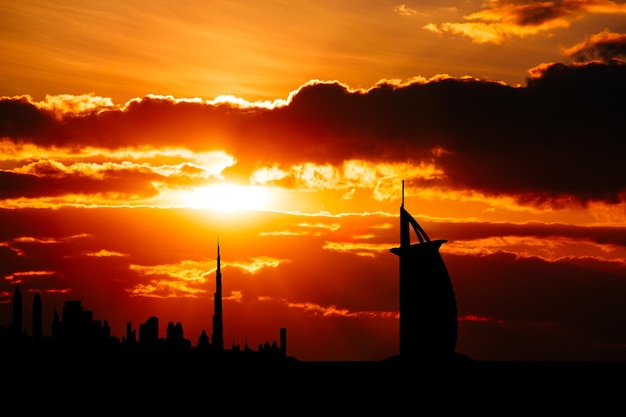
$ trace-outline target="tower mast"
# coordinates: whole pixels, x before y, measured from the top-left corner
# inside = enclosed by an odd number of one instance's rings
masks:
[[[217,259],[216,282],[216,289],[214,295],[214,305],[213,326],[212,345],[219,351],[224,351],[223,327],[222,304],[222,283],[220,259],[220,252],[219,237],[218,235],[217,248]]]

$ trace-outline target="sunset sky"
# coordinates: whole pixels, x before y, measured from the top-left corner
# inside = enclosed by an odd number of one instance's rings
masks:
[[[224,294],[224,345],[278,342],[280,327],[287,327],[287,354],[302,360],[379,360],[399,353],[399,259],[388,250],[399,245],[399,213],[404,179],[405,206],[432,239],[448,240],[440,249],[455,289],[459,320],[457,351],[479,360],[626,360],[626,3],[606,0],[417,2],[367,1],[115,1],[0,1],[0,327],[11,324],[11,302],[18,283],[23,296],[25,329],[31,333],[33,293],[41,293],[45,335],[50,335],[53,314],[68,300],[79,300],[99,320],[107,320],[115,337],[124,337],[127,320],[136,329],[151,316],[158,316],[162,338],[169,322],[181,322],[186,336],[195,346],[203,329],[211,335],[218,238]]]

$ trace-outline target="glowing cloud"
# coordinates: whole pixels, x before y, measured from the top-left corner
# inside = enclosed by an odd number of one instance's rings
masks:
[[[331,317],[335,316],[346,317],[361,317],[398,319],[399,317],[398,312],[387,312],[365,311],[350,311],[349,309],[339,308],[336,306],[323,306],[312,303],[288,303],[289,308],[295,308],[304,310],[315,315],[320,315],[324,317]]]
[[[467,36],[477,43],[493,43],[498,44],[511,37],[523,37],[558,29],[568,28],[572,22],[583,18],[588,14],[626,14],[626,5],[604,0],[567,0],[556,2],[524,2],[524,4],[503,0],[492,0],[487,3],[488,7],[482,10],[466,15],[465,19],[472,22],[466,23],[445,22],[438,25],[430,23],[422,28],[437,33],[447,32]]]
[[[133,296],[164,298],[173,297],[197,297],[209,291],[204,286],[207,280],[207,276],[210,265],[208,263],[195,261],[182,261],[176,264],[154,265],[149,266],[132,264],[128,267],[142,278],[149,278],[149,283],[139,283],[125,290]]]
[[[249,274],[253,275],[259,272],[265,268],[277,268],[280,264],[286,262],[290,262],[287,260],[282,260],[276,259],[269,257],[254,257],[251,261],[247,262],[237,261],[229,262],[227,266],[237,268]]]
[[[388,244],[377,244],[361,243],[339,242],[326,242],[323,247],[324,249],[338,252],[354,253],[355,255],[367,257],[375,257],[377,254],[387,252],[392,245]]]
[[[569,48],[563,48],[562,53],[570,58],[573,62],[585,62],[597,60],[602,62],[609,63],[612,59],[626,60],[626,35],[607,31],[602,32],[591,36],[588,39]]]

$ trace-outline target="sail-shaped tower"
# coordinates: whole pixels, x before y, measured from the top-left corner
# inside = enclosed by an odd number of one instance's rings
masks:
[[[419,224],[404,207],[404,180],[402,186],[402,202],[400,208],[400,246],[389,250],[399,257],[399,275],[400,347],[400,359],[424,361],[451,360],[455,354],[458,329],[458,320],[455,293],[445,264],[439,250],[441,246],[447,240],[431,240]],[[416,235],[416,242],[412,244],[411,227]]]

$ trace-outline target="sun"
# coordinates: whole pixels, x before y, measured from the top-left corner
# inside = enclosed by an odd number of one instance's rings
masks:
[[[266,187],[245,185],[227,184],[215,184],[208,186],[195,188],[190,191],[183,191],[180,197],[181,202],[184,207],[199,209],[211,209],[226,212],[254,210],[261,210],[268,209],[269,205],[273,198],[272,192]]]

